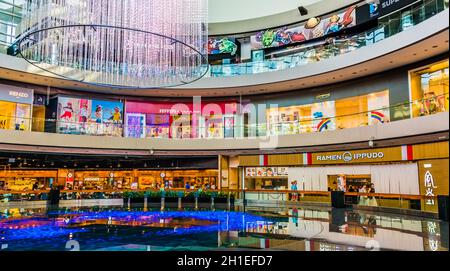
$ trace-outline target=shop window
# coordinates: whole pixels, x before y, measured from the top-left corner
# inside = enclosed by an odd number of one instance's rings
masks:
[[[218,188],[217,178],[218,170],[163,170],[165,171],[157,170],[150,170],[148,171],[138,171],[138,181],[139,189],[158,189],[162,188],[171,189],[197,189],[201,188],[206,190]]]
[[[359,127],[389,122],[390,116],[389,89],[383,91],[360,96],[347,98],[334,101],[329,101],[307,105],[295,106],[279,108],[272,108],[267,110],[267,119],[270,135],[285,135],[314,132],[316,131],[320,132],[328,130],[343,129]]]
[[[30,129],[31,105],[27,104],[22,104],[4,101],[0,101],[0,129],[29,131]]]
[[[368,125],[367,113],[368,103],[368,96],[361,96],[359,97],[354,97],[345,99],[337,100],[336,103],[336,125],[337,129],[342,129],[366,126]]]
[[[413,104],[413,115],[414,117],[430,115],[442,112],[448,111],[449,107],[449,62],[447,60],[410,72],[411,84],[411,97]]]
[[[169,137],[170,125],[170,116],[167,114],[147,114],[146,117],[147,121],[146,122],[146,137],[149,138],[167,138]]]
[[[171,126],[172,131],[171,132],[172,138],[179,139],[191,138],[191,120],[192,116],[191,115],[183,114],[185,115],[180,114],[172,117],[173,119]]]

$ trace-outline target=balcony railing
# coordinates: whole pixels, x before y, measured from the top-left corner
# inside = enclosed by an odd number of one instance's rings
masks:
[[[343,115],[315,118],[311,116],[299,116],[299,120],[293,121],[262,123],[251,123],[242,125],[234,124],[226,128],[222,118],[218,119],[222,122],[210,121],[203,125],[194,126],[191,122],[186,123],[176,122],[166,126],[156,125],[127,125],[120,123],[97,123],[92,121],[78,122],[64,120],[37,118],[29,118],[21,116],[10,116],[0,115],[0,129],[31,131],[31,127],[45,127],[45,131],[51,130],[55,133],[83,135],[108,136],[149,139],[160,138],[177,140],[200,139],[254,138],[272,136],[302,134],[362,127],[374,125],[382,125],[391,122],[415,118],[444,112],[448,112],[449,95],[447,93],[429,98],[413,101],[356,113]],[[244,116],[240,114],[233,117],[239,119]]]
[[[410,6],[396,12],[379,20],[379,26],[359,34],[353,35],[343,35],[325,39],[313,43],[301,44],[288,51],[278,53],[281,54],[289,54],[281,57],[276,57],[259,61],[231,64],[211,65],[207,77],[225,77],[256,74],[283,70],[298,67],[328,59],[336,56],[343,55],[358,49],[372,45],[406,30],[432,17],[448,8],[448,2],[443,0],[427,0],[419,6]],[[16,45],[12,44],[10,49],[12,53]],[[4,45],[0,45],[0,54],[4,49]],[[0,40],[3,44],[8,43]]]
[[[412,6],[395,13],[391,16],[387,17],[387,21],[380,20],[380,24],[378,27],[356,35],[331,38],[312,44],[301,45],[294,50],[290,49],[293,53],[289,55],[260,61],[234,64],[211,65],[211,77],[222,77],[246,75],[278,71],[298,67],[317,62],[348,53],[384,40],[408,29],[434,16],[440,12],[448,8],[448,2],[441,0],[435,0],[433,1],[428,1],[417,7]]]

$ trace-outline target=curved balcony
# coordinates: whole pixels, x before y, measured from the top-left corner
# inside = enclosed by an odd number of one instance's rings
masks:
[[[318,41],[312,44],[306,44],[295,46],[291,49],[278,53],[286,56],[276,57],[262,61],[235,64],[211,65],[210,77],[223,77],[247,75],[279,71],[298,67],[318,62],[338,56],[344,55],[359,49],[373,45],[398,34],[405,31],[411,31],[410,29],[415,26],[443,11],[434,1],[425,4],[418,8],[407,10],[409,12],[403,12],[396,17],[392,18],[384,24],[370,30],[354,35],[330,38]]]
[[[121,124],[106,124],[58,122],[47,119],[46,123],[53,122],[59,126],[72,125],[84,126],[86,132],[92,129],[97,130],[110,131],[112,136],[75,135],[21,131],[21,125],[16,125],[16,130],[0,130],[0,149],[7,151],[29,151],[62,153],[104,154],[143,155],[183,153],[203,154],[244,153],[258,153],[262,151],[279,152],[288,149],[299,151],[303,149],[357,143],[356,148],[367,147],[367,141],[385,141],[386,146],[396,144],[400,145],[405,143],[403,138],[410,137],[419,137],[425,135],[437,135],[426,137],[418,138],[419,142],[448,140],[449,120],[449,112],[445,109],[438,109],[434,112],[424,111],[415,117],[411,112],[417,110],[417,106],[421,106],[423,101],[416,101],[411,103],[397,105],[373,111],[333,117],[334,118],[305,119],[288,123],[258,124],[235,126],[240,132],[229,138],[219,137],[201,137],[209,131],[214,132],[210,128],[200,127],[196,138],[133,138],[123,137],[123,132],[127,127]],[[388,115],[395,116],[395,120],[391,120],[386,116],[383,121],[376,115],[377,122],[367,121],[373,117],[374,112],[392,112]],[[323,130],[324,124],[339,121],[347,123],[351,123],[350,128],[343,129],[336,125],[329,125]],[[14,121],[26,125],[30,120],[15,117]],[[442,97],[448,101],[448,93]]]
[[[96,87],[86,84],[64,80],[32,67],[24,59],[4,55],[0,64],[0,70],[3,78],[29,83],[101,93],[140,96],[182,97],[201,96],[224,96],[247,95],[267,93],[302,89],[341,82],[400,67],[448,52],[448,20],[449,12],[447,7],[443,10],[437,6],[432,6],[413,11],[413,17],[400,17],[390,22],[386,27],[374,29],[364,33],[340,39],[336,38],[330,43],[319,43],[311,47],[301,47],[294,50],[294,54],[261,62],[216,66],[211,67],[211,75],[191,84],[176,88],[147,90],[142,89],[130,90],[121,90]],[[408,23],[396,25],[401,21],[408,19]]]

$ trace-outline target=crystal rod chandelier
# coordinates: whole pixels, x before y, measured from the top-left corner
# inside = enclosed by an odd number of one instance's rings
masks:
[[[22,33],[18,40],[19,54],[28,62],[46,72],[62,78],[94,85],[118,88],[141,88],[145,89],[171,87],[187,84],[202,78],[208,71],[207,49],[208,27],[208,0],[39,0],[29,0],[24,9],[24,18],[21,25]]]

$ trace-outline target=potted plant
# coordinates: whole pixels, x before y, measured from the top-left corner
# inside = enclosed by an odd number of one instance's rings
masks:
[[[188,192],[184,194],[184,197],[182,201],[185,203],[194,203],[195,201],[196,196],[196,192]]]
[[[144,204],[144,193],[142,192],[131,192],[127,191],[123,193],[124,202],[125,204],[129,201],[131,207]]]
[[[179,196],[179,192],[177,191],[166,191],[165,196],[165,202],[168,203],[177,203],[178,201]],[[185,196],[182,193],[181,197]]]
[[[204,191],[200,190],[198,192],[198,203],[211,203],[211,201],[212,193],[208,191]]]
[[[161,202],[162,192],[160,191],[155,191],[149,190],[145,192],[145,197],[147,198],[147,202],[150,203],[159,203]]]
[[[229,194],[224,192],[220,192],[218,193],[213,193],[214,198],[214,202],[217,203],[222,203],[226,204],[228,202],[228,198]]]

